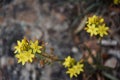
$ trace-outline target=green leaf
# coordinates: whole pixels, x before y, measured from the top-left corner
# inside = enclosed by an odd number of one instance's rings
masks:
[[[103,75],[108,78],[112,80],[120,80],[118,79],[112,75],[106,72],[102,72]]]
[[[91,5],[85,10],[85,13],[87,13],[94,9],[95,8],[101,5],[99,4],[101,3],[95,3]]]

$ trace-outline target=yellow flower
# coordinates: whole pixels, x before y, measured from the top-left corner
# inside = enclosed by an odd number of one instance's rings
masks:
[[[104,23],[104,19],[102,18],[100,18],[99,21],[99,23]]]
[[[63,64],[64,66],[69,68],[70,67],[73,65],[74,65],[75,61],[73,57],[72,59],[69,55],[66,59],[65,57],[65,60]]]
[[[75,68],[69,68],[67,72],[66,73],[70,75],[70,78],[74,77],[73,76],[77,77],[77,74],[75,70],[73,69]]]
[[[96,28],[94,24],[92,25],[90,27],[90,25],[86,28],[85,29],[89,34],[90,32],[90,36],[97,35],[98,33],[97,34],[98,28]]]
[[[83,70],[84,65],[79,63],[79,62],[74,66],[73,67],[77,74],[81,74],[79,73],[84,71]]]
[[[106,24],[104,24],[98,27],[98,35],[99,33],[100,37],[104,37],[102,36],[107,35],[109,34],[107,32],[109,28],[104,25]]]
[[[15,52],[13,53],[17,53],[18,52],[19,53],[25,50],[27,50],[28,44],[27,40],[26,39],[25,37],[21,42],[19,41],[17,41],[17,46],[13,47],[15,48]]]
[[[70,75],[70,78],[74,77],[73,76],[77,77],[80,73],[81,72],[83,72],[83,69],[84,65],[78,62],[78,63],[71,68],[70,67],[66,73]]]
[[[19,44],[13,48],[15,48],[15,52],[13,53],[21,52],[22,50],[22,45],[19,40],[18,42],[17,40],[17,44]]]
[[[30,50],[29,51],[25,53],[26,58],[27,56],[27,61],[33,62],[32,61],[34,57],[35,59],[35,55],[31,53],[33,52]]]
[[[39,50],[43,47],[38,45],[38,40],[37,40],[34,42],[31,41],[30,43],[30,47],[33,49],[33,53],[37,53],[35,52],[40,53],[41,53],[41,50]]]
[[[88,22],[86,23],[91,24],[92,24],[96,23],[97,19],[97,16],[95,15],[93,16],[88,18]]]
[[[113,3],[117,5],[118,4],[120,4],[120,0],[113,0]]]
[[[26,57],[24,53],[18,53],[20,54],[16,54],[15,57],[18,58],[18,63],[20,63],[21,62],[23,66],[27,61],[27,55]]]
[[[90,33],[90,36],[98,36],[99,35],[100,37],[104,37],[102,36],[109,34],[107,32],[109,28],[107,27],[105,27],[105,23],[103,18],[95,15],[93,16],[88,18],[87,25],[86,29],[85,27],[86,32]]]
[[[24,51],[21,53],[16,54],[15,57],[18,58],[18,63],[20,63],[21,62],[23,66],[26,62],[30,61],[31,62],[33,61],[31,60],[35,57],[34,54],[30,53],[33,51],[30,50],[28,51]]]
[[[88,18],[87,24],[91,25],[89,24],[95,24],[96,25],[100,24],[104,22],[104,19],[98,16],[94,15],[94,16]]]

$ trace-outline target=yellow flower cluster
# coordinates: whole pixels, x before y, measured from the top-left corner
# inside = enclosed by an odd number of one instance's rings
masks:
[[[83,69],[84,65],[80,62],[76,62],[73,57],[72,59],[69,55],[67,58],[65,58],[64,64],[63,62],[64,67],[68,68],[68,71],[66,73],[70,75],[70,78],[74,77],[73,76],[77,77],[80,73],[81,72],[83,72]]]
[[[94,15],[94,16],[88,18],[87,25],[88,26],[84,29],[89,33],[90,33],[90,36],[95,36],[99,35],[101,37],[105,36],[103,35],[108,35],[107,31],[110,29],[107,27],[106,26],[103,18],[102,18],[98,16]]]
[[[72,59],[69,55],[66,59],[65,57],[65,62],[62,64],[66,67],[64,68],[68,68],[74,65],[75,61],[73,57]]]
[[[120,4],[120,0],[113,0],[113,3],[117,5]]]
[[[41,48],[43,47],[38,45],[38,40],[34,41],[36,42],[28,41],[27,40],[25,37],[22,41],[17,41],[17,46],[13,47],[15,48],[15,52],[13,53],[18,53],[14,56],[17,58],[18,58],[18,63],[20,63],[21,62],[23,66],[26,62],[32,62],[33,60],[34,57],[35,59],[35,54],[37,53],[41,53]]]

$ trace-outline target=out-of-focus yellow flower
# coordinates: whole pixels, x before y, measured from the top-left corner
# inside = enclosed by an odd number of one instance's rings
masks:
[[[120,4],[120,0],[113,0],[113,3],[117,5]]]
[[[74,67],[75,70],[77,74],[81,74],[79,73],[84,71],[83,70],[84,65],[78,62]]]
[[[75,70],[74,71],[74,66],[73,68],[69,68],[67,72],[66,73],[70,75],[70,78],[74,77],[73,76],[77,77],[77,74]]]
[[[13,48],[15,48],[15,52],[13,53],[21,52],[22,50],[22,45],[19,40],[18,42],[17,40],[17,44],[19,44]]]
[[[30,62],[34,61],[33,60],[34,57],[35,59],[35,55],[31,53],[33,52],[30,50],[28,52],[27,51],[25,55],[27,56],[27,60]]]
[[[15,57],[18,58],[18,63],[20,63],[21,62],[23,66],[27,61],[27,55],[26,57],[24,53],[18,53],[20,54],[16,54]]]
[[[27,50],[28,44],[27,40],[26,39],[25,37],[22,41],[17,41],[17,46],[13,47],[15,48],[15,52],[13,53],[17,53],[18,52],[19,53],[25,50]]]
[[[70,67],[66,73],[70,75],[70,78],[74,77],[73,76],[77,77],[80,73],[81,72],[83,72],[83,69],[84,65],[78,62],[78,63],[71,68]]]
[[[90,36],[97,35],[98,33],[97,34],[98,28],[97,29],[93,23],[93,25],[86,27],[85,29],[89,34],[90,32]]]
[[[86,33],[87,31],[90,35],[91,36],[97,36],[102,37],[108,34],[107,32],[109,28],[105,26],[105,23],[103,18],[95,15],[93,16],[88,18],[87,25],[86,29],[85,27]]]
[[[34,42],[30,41],[30,46],[32,49],[34,54],[35,53],[38,52],[36,53],[41,53],[41,50],[39,50],[43,47],[38,45],[38,40],[37,40]]]
[[[36,56],[30,52],[33,52],[30,50],[28,51],[24,51],[21,53],[16,54],[15,57],[18,58],[18,63],[20,63],[21,62],[23,66],[26,62],[30,62],[28,61],[32,62],[32,59]]]
[[[31,41],[29,41],[25,38],[20,41],[17,41],[17,46],[13,47],[15,48],[15,53],[18,53],[14,56],[17,58],[18,58],[18,63],[20,63],[21,62],[23,66],[26,62],[32,62],[33,60],[33,58],[35,58],[37,53],[42,53],[41,52],[41,48],[43,48],[43,46],[39,46],[39,43],[37,39],[35,42]],[[40,55],[41,55],[42,54],[40,54]]]
[[[96,25],[100,24],[104,22],[104,19],[95,15],[93,15],[93,16],[88,18],[87,24],[89,25],[93,24]]]
[[[95,15],[93,16],[88,18],[88,22],[86,23],[90,24],[93,24],[97,22],[98,21],[98,17]]]
[[[73,57],[72,59],[69,55],[66,59],[65,57],[65,60],[63,64],[64,66],[69,68],[70,67],[73,65],[74,65],[75,61]]]
[[[110,29],[104,25],[106,24],[104,24],[98,27],[98,33],[100,36],[101,37],[105,36],[103,35],[108,35],[107,31]]]
[[[67,68],[69,69],[65,72],[70,75],[70,78],[74,77],[73,76],[77,77],[82,71],[83,73],[83,69],[84,65],[82,62],[84,61],[80,60],[79,62],[76,62],[74,58],[71,58],[69,55],[66,59],[65,57],[65,60],[63,64],[66,68]]]

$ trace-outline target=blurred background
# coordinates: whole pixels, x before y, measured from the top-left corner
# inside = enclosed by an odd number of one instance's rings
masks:
[[[37,63],[31,63],[33,64],[27,63],[26,65],[22,66],[23,65],[17,63],[17,61],[14,56],[14,48],[13,48],[16,44],[17,40],[21,40],[25,35],[28,39],[33,40],[37,39],[39,40],[43,40],[48,43],[47,47],[47,51],[49,52],[49,48],[53,47],[54,49],[55,54],[61,58],[64,58],[69,55],[73,56],[76,60],[79,60],[82,56],[82,50],[81,45],[85,42],[91,46],[93,46],[94,42],[93,41],[91,45],[91,41],[89,39],[89,35],[82,29],[84,28],[86,23],[87,17],[95,14],[98,15],[102,16],[104,18],[107,25],[110,28],[109,35],[102,40],[103,50],[105,54],[106,61],[106,65],[111,67],[115,69],[114,75],[120,79],[120,66],[119,62],[120,58],[120,4],[116,5],[113,2],[113,0],[0,0],[0,80],[70,80],[69,77],[65,72],[66,71],[61,64],[57,63],[56,63],[42,67]],[[82,78],[77,78],[79,79],[75,79],[75,80],[79,80]],[[107,54],[107,59],[106,57]]]

